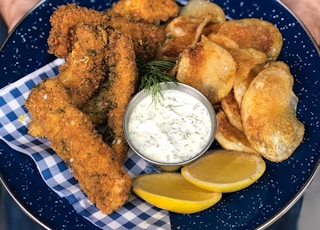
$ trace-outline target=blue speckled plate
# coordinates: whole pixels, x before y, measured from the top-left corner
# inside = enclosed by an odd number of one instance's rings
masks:
[[[284,45],[279,60],[288,63],[295,78],[294,91],[300,99],[298,107],[298,118],[304,122],[306,130],[303,142],[289,159],[281,163],[275,163],[267,162],[267,171],[259,181],[249,188],[235,193],[225,194],[220,202],[215,206],[203,212],[191,215],[170,214],[172,229],[249,229],[266,227],[289,209],[302,194],[306,187],[310,183],[319,162],[320,154],[320,110],[319,106],[320,94],[319,86],[320,74],[320,63],[319,52],[309,34],[297,19],[281,4],[274,0],[265,1],[253,0],[219,0],[214,1],[221,6],[230,18],[237,19],[248,17],[256,17],[265,19],[277,25],[284,37]],[[31,158],[12,149],[0,141],[0,166],[1,180],[22,208],[45,227],[55,229],[95,229],[97,228],[75,212],[67,200],[61,198],[45,185]],[[42,3],[28,15],[16,29],[7,41],[0,54],[0,88],[34,71],[56,58],[47,53],[47,39],[50,28],[49,18],[55,7],[68,2],[68,0],[55,0]],[[112,4],[108,0],[90,1],[84,0],[76,2],[80,5],[102,10],[107,8]]]

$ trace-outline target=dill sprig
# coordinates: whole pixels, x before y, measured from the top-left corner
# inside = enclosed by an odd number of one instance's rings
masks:
[[[165,83],[172,82],[176,83],[178,82],[176,78],[168,73],[176,64],[176,60],[154,60],[144,63],[138,62],[138,66],[139,74],[141,77],[140,90],[145,89],[147,92],[151,90],[152,97],[153,101],[159,101],[160,97],[162,97],[162,89],[160,85],[160,83]]]

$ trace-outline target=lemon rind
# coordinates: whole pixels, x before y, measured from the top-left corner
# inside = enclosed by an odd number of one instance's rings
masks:
[[[207,209],[211,207],[221,200],[222,196],[222,193],[204,190],[204,192],[212,194],[211,198],[197,200],[191,199],[190,200],[186,199],[173,198],[173,197],[153,193],[146,190],[139,184],[139,179],[148,176],[149,178],[153,174],[144,174],[146,175],[141,175],[134,178],[132,185],[133,185],[132,189],[135,194],[147,202],[159,208],[173,212],[179,213],[188,214],[199,212]],[[169,174],[177,176],[181,176],[181,180],[185,180],[186,183],[190,183],[182,177],[180,173],[160,173],[163,174]],[[159,186],[163,186],[160,183]],[[190,185],[194,186],[193,184]]]
[[[202,180],[195,177],[191,174],[190,173],[188,169],[188,166],[186,166],[181,169],[181,173],[184,178],[191,183],[201,188],[209,191],[225,193],[235,192],[246,188],[250,186],[256,182],[264,173],[266,169],[266,165],[264,160],[259,156],[255,155],[251,155],[251,159],[254,159],[257,163],[258,167],[254,174],[252,175],[248,178],[243,179],[236,182],[224,183],[216,183]],[[225,151],[227,150],[223,150],[221,151]]]

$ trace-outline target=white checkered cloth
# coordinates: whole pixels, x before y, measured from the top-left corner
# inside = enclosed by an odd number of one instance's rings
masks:
[[[132,194],[128,202],[119,210],[109,215],[104,214],[91,203],[82,191],[67,165],[64,162],[56,153],[51,150],[50,143],[47,139],[39,139],[28,135],[27,128],[30,121],[30,115],[24,105],[27,98],[32,88],[43,80],[50,77],[56,76],[58,72],[58,66],[64,62],[60,58],[36,71],[5,87],[0,90],[0,138],[12,148],[17,151],[28,155],[34,160],[43,179],[50,188],[60,196],[66,198],[72,205],[77,212],[99,228],[114,229],[124,228],[131,229],[170,229],[170,220],[168,212],[157,208],[143,201]],[[130,150],[124,167],[131,176],[158,171],[155,167],[149,164],[137,156]]]

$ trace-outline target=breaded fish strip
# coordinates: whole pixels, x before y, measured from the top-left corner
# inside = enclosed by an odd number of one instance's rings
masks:
[[[26,102],[26,107],[32,115],[32,120],[30,126],[35,122],[40,125],[44,132],[44,136],[50,140],[52,149],[71,167],[73,175],[77,179],[82,190],[88,197],[91,202],[95,203],[98,208],[103,212],[108,214],[120,208],[128,198],[131,186],[131,180],[126,172],[117,161],[111,149],[102,139],[102,138],[94,128],[89,118],[73,105],[65,89],[58,78],[51,78],[42,82],[33,89]]]
[[[132,38],[136,55],[139,60],[146,61],[154,59],[158,51],[164,42],[166,37],[165,28],[155,25],[137,22],[130,22],[127,18],[120,16],[109,16],[107,24],[115,29],[120,31],[127,35],[128,35]]]
[[[153,23],[157,24],[161,21],[164,22],[173,17],[177,16],[179,11],[179,6],[175,1],[171,0],[161,0],[163,1],[155,0],[121,0],[115,3],[114,3],[110,11],[110,12],[131,18],[135,20],[140,20],[144,21],[148,23]]]
[[[75,32],[74,28],[82,24],[93,25],[91,26],[103,25],[105,14],[102,12],[91,9],[84,7],[77,6],[76,4],[68,4],[66,5],[62,5],[52,14],[50,18],[51,28],[48,40],[49,49],[48,52],[60,58],[65,58],[72,49],[72,45],[75,39]]]
[[[93,123],[97,126],[101,125],[107,122],[106,140],[113,150],[118,161],[122,163],[125,161],[127,154],[129,148],[125,139],[123,131],[123,118],[126,107],[130,100],[135,90],[138,78],[138,73],[135,60],[135,55],[133,47],[132,40],[127,36],[118,31],[112,29],[108,29],[107,32],[109,36],[108,50],[106,52],[107,61],[109,66],[109,73],[93,97],[82,106],[81,110],[88,115]]]
[[[133,41],[136,55],[143,60],[152,59],[156,54],[156,53],[165,39],[165,29],[156,25],[131,21],[125,17],[121,16],[110,16],[105,13],[84,7],[81,7],[75,4],[61,5],[50,17],[50,22],[52,26],[48,39],[49,53],[61,58],[65,58],[69,52],[71,52],[74,41],[74,28],[82,24],[89,24],[94,26],[101,25],[103,28],[112,27],[130,36]]]
[[[107,44],[108,37],[106,31],[100,26],[95,26],[83,24],[75,27],[75,38],[72,50],[66,57],[66,61],[59,69],[59,79],[67,90],[68,94],[69,94],[74,105],[80,106],[90,98],[95,90],[98,88],[100,83],[104,78],[106,74],[107,66],[105,59],[105,51]]]

